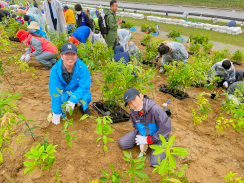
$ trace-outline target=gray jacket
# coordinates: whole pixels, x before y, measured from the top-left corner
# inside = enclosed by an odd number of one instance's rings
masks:
[[[235,72],[236,81],[243,81],[244,69],[240,69],[236,71]]]
[[[235,82],[235,69],[232,62],[231,63],[231,67],[227,70],[226,71],[222,65],[222,62],[227,59],[225,59],[221,61],[216,63],[210,68],[209,72],[208,77],[213,78],[215,76],[221,77],[224,78],[225,81],[232,82],[232,83]]]
[[[32,37],[30,41],[31,45],[29,45],[29,47],[27,51],[25,53],[26,55],[30,53],[30,56],[35,56],[39,55],[43,52],[42,43],[42,42],[38,40],[33,37]],[[33,47],[35,50],[35,51],[31,53],[32,49],[32,45]]]
[[[188,52],[186,50],[184,45],[180,43],[176,42],[170,42],[165,45],[171,48],[171,52],[167,53],[162,56],[162,68],[164,64],[172,61],[183,61],[185,63],[187,62],[188,56]]]
[[[160,141],[159,134],[163,135],[166,139],[170,133],[171,129],[171,122],[168,116],[167,115],[160,106],[156,104],[154,100],[149,98],[148,96],[144,95],[143,104],[143,113],[141,116],[138,112],[131,109],[130,114],[131,121],[134,128],[140,132],[142,134],[138,126],[144,126],[144,130],[146,131],[146,136],[150,136],[151,135],[149,131],[149,126],[155,126],[157,127],[157,131],[151,136],[151,141],[154,143]]]
[[[230,85],[228,89],[227,88],[227,93],[233,95],[235,95],[235,91],[237,88],[241,90],[241,92],[243,95],[244,97],[244,81],[239,81],[237,82],[236,82]]]

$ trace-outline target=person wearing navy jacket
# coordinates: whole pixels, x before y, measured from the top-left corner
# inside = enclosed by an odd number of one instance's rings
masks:
[[[113,58],[116,62],[120,61],[121,58],[125,58],[124,59],[127,65],[128,62],[130,62],[130,57],[128,52],[124,52],[124,48],[121,46],[116,46],[114,50],[114,56],[110,59],[113,60]]]
[[[61,105],[67,102],[65,110],[69,112],[74,109],[76,102],[81,104],[80,108],[84,114],[90,115],[91,113],[88,107],[91,100],[92,95],[90,91],[91,83],[90,73],[87,67],[81,60],[77,58],[77,49],[75,45],[71,43],[65,43],[61,49],[61,59],[52,67],[50,75],[49,84],[49,89],[52,100],[52,106],[53,117],[52,122],[56,125],[60,123],[60,118],[65,116],[64,110],[62,110]],[[62,94],[57,90],[62,90]]]

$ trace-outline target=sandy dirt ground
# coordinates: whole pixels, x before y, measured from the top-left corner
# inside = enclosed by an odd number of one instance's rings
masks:
[[[20,99],[15,104],[19,107],[16,112],[24,114],[29,119],[36,120],[32,125],[40,126],[40,128],[34,131],[37,137],[35,141],[28,135],[24,137],[23,145],[18,145],[15,141],[17,135],[22,134],[26,128],[24,124],[21,124],[16,127],[16,134],[12,135],[11,143],[8,145],[14,149],[13,157],[4,151],[4,160],[0,167],[0,182],[7,183],[13,181],[17,183],[47,183],[55,182],[54,178],[57,168],[60,172],[60,182],[67,183],[85,183],[97,179],[102,176],[101,170],[106,170],[111,174],[110,164],[114,165],[116,170],[120,171],[124,171],[128,169],[130,165],[123,160],[123,153],[118,144],[119,139],[125,134],[132,130],[131,121],[112,124],[111,127],[116,130],[110,136],[116,141],[108,143],[108,152],[104,153],[102,144],[95,139],[96,121],[89,118],[82,121],[79,120],[82,114],[79,108],[75,108],[72,118],[74,119],[74,126],[69,128],[69,131],[75,131],[77,139],[72,141],[73,147],[69,147],[62,132],[63,128],[63,123],[59,125],[55,125],[47,121],[47,117],[51,110],[51,98],[49,94],[48,84],[50,71],[44,70],[42,66],[32,57],[28,65],[37,70],[34,72],[28,72],[19,71],[16,65],[11,64],[5,68],[12,73],[7,75],[8,79],[14,90],[5,81],[0,84],[1,91],[16,93],[21,93]],[[224,100],[224,95],[218,98],[213,100],[209,98],[213,111],[209,113],[209,118],[201,123],[195,126],[193,122],[191,108],[196,108],[197,106],[194,102],[196,96],[205,91],[210,93],[210,89],[189,87],[187,91],[190,97],[183,100],[179,100],[168,94],[165,94],[159,91],[159,86],[166,82],[166,76],[158,73],[152,83],[155,85],[155,92],[150,93],[158,105],[160,105],[170,99],[169,107],[172,113],[171,119],[172,125],[171,135],[175,136],[175,141],[174,146],[188,148],[190,155],[183,160],[177,158],[177,165],[188,164],[186,171],[189,183],[221,183],[225,182],[223,177],[231,171],[239,173],[240,176],[244,177],[244,139],[243,135],[239,135],[230,128],[225,130],[217,136],[215,128],[215,120],[218,116],[221,104]],[[51,144],[57,144],[56,153],[54,153],[56,160],[49,171],[45,170],[41,172],[37,169],[30,175],[29,174],[24,175],[25,166],[22,163],[28,159],[23,156],[33,146],[35,146],[42,141],[46,133]],[[100,101],[102,91],[96,81],[97,78],[102,79],[101,72],[94,72],[91,78],[91,83],[92,102]],[[146,165],[143,171],[147,173],[152,183],[156,183],[160,182],[160,175],[152,173],[153,169],[149,164],[148,157],[145,162]],[[23,54],[23,43],[11,42],[19,47],[8,53],[1,53],[1,59],[5,61],[9,57],[18,54]],[[133,33],[133,40],[142,51],[146,48],[139,44],[143,35],[139,33]],[[129,150],[135,159],[139,153],[139,146]],[[99,115],[95,109],[90,105],[92,116],[98,117]],[[120,182],[130,182],[128,176]],[[238,69],[243,68],[243,66],[234,66]],[[221,90],[223,88],[218,88],[214,91]]]

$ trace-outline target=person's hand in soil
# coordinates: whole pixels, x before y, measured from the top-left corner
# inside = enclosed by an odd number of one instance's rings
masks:
[[[56,125],[60,124],[60,119],[62,115],[63,114],[53,114],[52,124],[53,123]]]

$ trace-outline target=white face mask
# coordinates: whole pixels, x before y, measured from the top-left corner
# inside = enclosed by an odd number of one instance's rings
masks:
[[[79,16],[82,12],[80,11],[76,11],[76,12]]]

